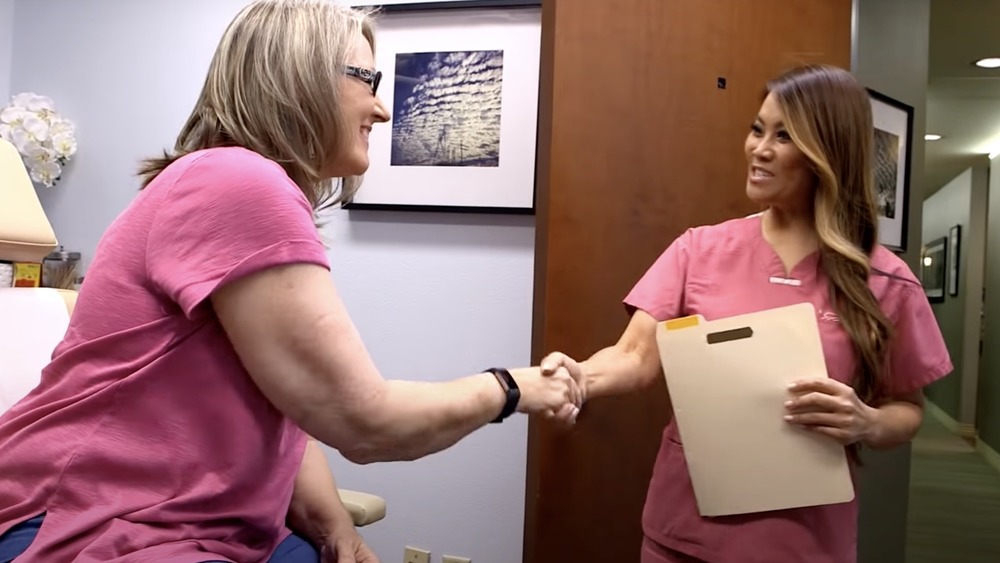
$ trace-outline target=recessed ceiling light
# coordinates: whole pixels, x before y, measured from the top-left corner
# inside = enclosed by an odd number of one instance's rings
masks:
[[[935,134],[925,134],[924,139],[927,141],[936,141],[942,139],[941,135]]]
[[[1000,67],[1000,57],[988,57],[975,61],[975,65],[982,68],[996,68]]]

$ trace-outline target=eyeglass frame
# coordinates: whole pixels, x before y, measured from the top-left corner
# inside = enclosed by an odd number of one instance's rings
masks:
[[[357,78],[370,85],[372,90],[372,94],[376,95],[379,86],[382,78],[382,72],[352,65],[345,66],[345,74]]]

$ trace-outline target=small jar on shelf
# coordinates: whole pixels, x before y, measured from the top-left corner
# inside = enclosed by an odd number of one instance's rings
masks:
[[[78,288],[79,267],[81,256],[80,252],[66,252],[61,245],[57,250],[46,256],[43,261],[41,286],[52,288],[74,290]]]

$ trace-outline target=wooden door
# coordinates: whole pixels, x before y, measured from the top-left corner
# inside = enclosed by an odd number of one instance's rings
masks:
[[[756,211],[745,197],[744,140],[761,101],[765,80],[796,62],[826,62],[850,68],[852,0],[544,0],[533,357],[536,363],[549,351],[559,350],[581,359],[616,341],[628,321],[620,300],[670,242],[689,226],[715,222]],[[524,563],[625,563],[637,561],[641,538],[640,516],[661,432],[669,416],[663,381],[644,393],[589,402],[573,431],[560,433],[539,419],[530,422]]]

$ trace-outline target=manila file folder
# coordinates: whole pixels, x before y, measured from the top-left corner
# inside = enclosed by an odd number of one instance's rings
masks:
[[[800,378],[828,377],[814,308],[810,302],[706,322],[700,315],[669,320],[658,324],[656,340],[697,503],[702,516],[720,516],[848,502],[855,497],[845,449],[834,440],[784,421],[784,403],[792,397],[787,385]]]

